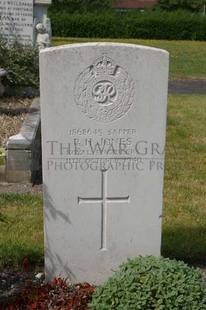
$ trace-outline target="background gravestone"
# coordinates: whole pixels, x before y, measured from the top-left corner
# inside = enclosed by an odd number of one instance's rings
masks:
[[[40,50],[51,45],[51,27],[49,18],[47,18],[47,10],[48,6],[53,1],[49,0],[0,0],[0,36],[2,36],[9,41],[16,39],[23,44],[36,44]],[[6,170],[3,178],[8,182],[13,183],[26,183],[33,182],[37,173],[40,169],[40,132],[40,118],[39,103],[35,101],[29,112],[27,117],[18,134],[10,137],[7,143],[6,164]],[[0,94],[4,89],[1,83],[1,75],[5,75],[5,70],[0,70]]]
[[[8,1],[0,0],[0,29],[3,34],[5,38],[11,40],[17,38],[23,43],[33,43],[33,0],[29,0],[23,1],[15,0]]]
[[[9,0],[11,1],[0,0],[0,31],[6,39],[10,40],[17,39],[24,44],[32,44],[36,42],[37,32],[35,28],[37,23],[43,23],[46,29],[51,36],[51,28],[50,23],[48,27],[47,14],[47,8],[50,3],[51,5],[51,0]]]
[[[168,53],[162,50],[129,44],[93,43],[89,44],[79,44],[47,49],[40,53],[41,103],[42,119],[44,199],[45,225],[45,257],[46,279],[51,281],[53,277],[63,276],[75,282],[84,281],[97,284],[104,282],[118,267],[125,259],[141,255],[160,255],[161,239],[161,227],[164,157],[167,99],[168,71]]]

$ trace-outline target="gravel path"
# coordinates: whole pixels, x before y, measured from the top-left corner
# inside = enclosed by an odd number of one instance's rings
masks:
[[[169,88],[168,90],[170,94],[206,94],[206,79],[202,79],[186,80],[180,80],[174,79],[176,80],[170,80],[169,83]]]

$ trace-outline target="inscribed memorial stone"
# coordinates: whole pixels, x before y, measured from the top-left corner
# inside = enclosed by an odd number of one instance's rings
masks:
[[[11,0],[7,1],[3,0],[0,0],[0,34],[5,38],[11,41],[15,39],[19,41],[24,44],[32,44],[41,43],[41,49],[47,47],[51,45],[51,37],[52,37],[50,20],[47,16],[47,9],[49,4],[51,4],[51,0]],[[38,38],[38,32],[42,32],[39,35],[42,38]],[[37,30],[41,27],[41,31]]]
[[[139,255],[160,255],[161,239],[162,194],[163,188],[165,135],[166,121],[168,73],[168,53],[162,50],[129,44],[101,43],[91,43],[89,44],[77,44],[47,49],[40,53],[41,99],[43,156],[44,201],[45,223],[45,257],[46,279],[51,280],[55,277],[61,276],[75,282],[85,281],[96,284],[101,284],[114,272],[123,261]]]
[[[16,38],[20,40],[23,44],[33,44],[33,0],[24,0],[26,1],[18,0],[0,0],[0,31],[4,36],[5,38],[11,40]]]

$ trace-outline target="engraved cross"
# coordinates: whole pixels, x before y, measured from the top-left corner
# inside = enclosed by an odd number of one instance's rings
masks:
[[[99,198],[93,198],[95,197],[89,198],[84,198],[78,197],[78,204],[87,203],[87,204],[96,203],[101,203],[101,245],[100,250],[106,250],[106,245],[107,225],[107,204],[110,203],[129,203],[130,198],[129,196],[125,197],[108,197],[107,194],[107,171],[102,171],[101,186],[101,197]]]

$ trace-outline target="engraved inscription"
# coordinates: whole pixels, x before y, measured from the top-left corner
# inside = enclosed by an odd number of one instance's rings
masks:
[[[5,39],[11,40],[18,39],[21,43],[26,44],[32,44],[33,42],[33,0],[24,0],[26,1],[18,0],[0,0],[0,32]]]
[[[111,122],[119,119],[127,113],[134,100],[134,84],[128,73],[120,66],[115,64],[114,60],[103,53],[103,56],[94,61],[94,63],[82,72],[77,79],[75,84],[74,95],[77,105],[86,116],[93,120],[101,122]]]
[[[106,244],[107,230],[107,204],[112,202],[115,203],[128,203],[130,202],[130,198],[129,196],[125,197],[108,197],[107,194],[107,171],[101,171],[102,175],[101,186],[101,197],[99,198],[84,198],[78,197],[78,204],[87,203],[87,204],[96,203],[101,203],[101,243],[100,250],[107,250]]]

